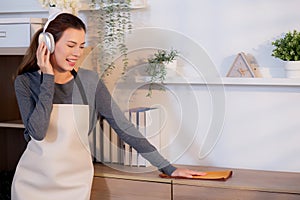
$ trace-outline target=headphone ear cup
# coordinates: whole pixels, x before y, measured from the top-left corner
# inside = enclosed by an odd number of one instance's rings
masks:
[[[44,42],[47,48],[50,51],[51,55],[54,51],[55,47],[55,43],[54,38],[52,34],[48,32],[42,32],[39,36],[38,40],[40,45],[41,42]]]

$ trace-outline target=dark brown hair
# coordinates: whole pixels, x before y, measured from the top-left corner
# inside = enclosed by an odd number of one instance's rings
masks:
[[[53,35],[55,43],[60,39],[64,31],[69,28],[73,28],[75,29],[82,30],[83,29],[86,33],[86,27],[82,20],[75,16],[71,14],[67,13],[63,13],[61,14],[60,14],[54,19],[49,23],[45,31],[50,33]],[[17,75],[24,74],[22,73],[28,72],[35,71],[39,70],[39,66],[37,64],[36,52],[38,47],[38,40],[39,34],[43,32],[43,28],[41,28],[35,33],[33,37],[30,45],[26,52],[26,53],[17,71]]]

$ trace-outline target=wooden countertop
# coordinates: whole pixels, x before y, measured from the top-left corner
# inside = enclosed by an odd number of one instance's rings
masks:
[[[97,177],[113,178],[120,179],[132,180],[141,181],[153,182],[168,183],[172,184],[172,179],[164,179],[159,177],[160,172],[153,167],[132,167],[114,164],[94,164],[94,176]]]
[[[229,169],[233,171],[232,177],[225,181],[207,181],[191,180],[177,179],[172,183],[176,184],[191,185],[198,186],[213,187],[246,190],[260,191],[269,192],[289,193],[294,194],[300,194],[300,173],[283,172],[267,171],[258,170],[236,169]],[[197,167],[194,166],[190,169],[195,169],[205,171],[209,171],[228,170],[229,168],[206,167],[200,167],[202,166]]]
[[[203,187],[207,187],[224,188],[242,190],[254,191],[273,192],[295,194],[300,194],[300,173],[283,172],[267,171],[253,170],[239,169],[233,169],[213,167],[203,166],[190,166],[174,165],[180,167],[185,167],[191,169],[202,171],[209,171],[230,170],[234,171],[232,177],[225,181],[209,180],[201,180],[179,179],[165,179],[159,177],[160,172],[153,167],[148,168],[142,167],[131,167],[116,165],[109,165],[95,164],[95,176],[98,177],[114,178],[118,179],[135,180],[154,182],[167,183],[181,185],[187,185]]]

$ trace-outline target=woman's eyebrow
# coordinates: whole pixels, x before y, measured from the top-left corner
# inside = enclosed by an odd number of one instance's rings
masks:
[[[77,42],[70,40],[68,41],[66,41],[74,44],[77,44]],[[87,42],[84,42],[79,45],[83,45]]]

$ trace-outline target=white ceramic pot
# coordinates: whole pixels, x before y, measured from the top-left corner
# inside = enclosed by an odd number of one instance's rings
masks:
[[[285,66],[286,76],[288,78],[300,78],[300,61],[287,61]]]

